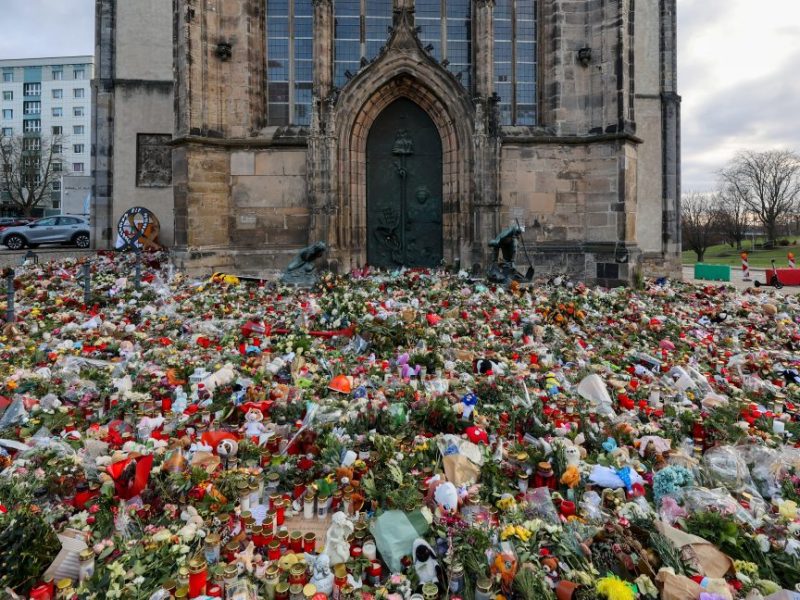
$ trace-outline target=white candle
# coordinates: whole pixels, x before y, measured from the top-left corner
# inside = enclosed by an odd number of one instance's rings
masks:
[[[362,549],[363,557],[368,560],[372,561],[376,560],[376,546],[374,542],[370,541],[367,541],[363,543]]]
[[[785,429],[785,424],[782,420],[775,419],[773,422],[773,430],[774,434],[781,435],[784,433]]]

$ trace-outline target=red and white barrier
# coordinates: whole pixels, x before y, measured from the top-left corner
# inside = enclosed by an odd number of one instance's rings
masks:
[[[743,281],[751,281],[750,275],[749,268],[748,256],[747,252],[742,252],[740,256],[741,256],[741,260],[742,276]]]

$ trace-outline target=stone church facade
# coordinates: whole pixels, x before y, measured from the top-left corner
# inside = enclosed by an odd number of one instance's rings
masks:
[[[129,206],[142,205],[154,210],[179,261],[194,272],[262,273],[285,267],[297,249],[319,240],[328,243],[327,265],[341,272],[366,264],[424,266],[443,263],[485,267],[491,258],[488,242],[502,229],[518,222],[525,227],[524,244],[538,272],[567,272],[582,279],[610,283],[631,281],[639,274],[680,276],[680,144],[676,65],[675,0],[174,0],[168,11],[165,0],[97,0],[96,161],[97,241],[110,243],[116,218]],[[160,70],[150,78],[124,78],[117,72],[132,65]],[[136,46],[124,40],[132,29],[145,38]],[[151,29],[140,28],[139,17],[154,20]]]

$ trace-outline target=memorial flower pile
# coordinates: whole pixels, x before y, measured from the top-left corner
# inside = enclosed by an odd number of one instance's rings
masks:
[[[323,276],[311,290],[229,276],[193,281],[174,269],[164,254],[145,255],[137,282],[133,256],[102,253],[90,259],[91,285],[86,296],[76,260],[22,266],[14,273],[14,318],[0,329],[0,590],[8,598],[220,598],[286,600],[356,599],[693,600],[791,598],[800,581],[800,303],[796,296],[658,281],[636,289],[594,289],[559,278],[505,289],[457,272],[411,270]]]

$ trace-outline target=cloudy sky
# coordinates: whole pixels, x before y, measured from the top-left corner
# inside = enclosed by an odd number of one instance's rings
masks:
[[[682,115],[683,188],[687,191],[708,191],[714,187],[717,171],[740,149],[762,150],[779,147],[800,150],[800,27],[800,0],[679,0],[679,90],[683,98]],[[86,54],[93,54],[93,0],[0,0],[3,5],[3,34],[0,38],[0,58]]]

